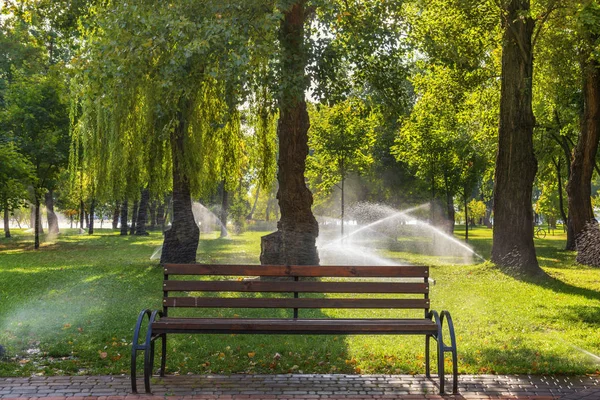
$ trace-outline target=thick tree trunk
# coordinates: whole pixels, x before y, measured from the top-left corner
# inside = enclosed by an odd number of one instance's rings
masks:
[[[133,206],[132,212],[131,225],[129,235],[134,235],[136,231],[136,227],[138,214],[138,208],[139,204],[138,200],[135,200]]]
[[[136,230],[135,234],[141,236],[150,235],[146,230],[146,225],[148,213],[150,193],[148,187],[142,190],[139,208],[137,218]]]
[[[55,235],[59,233],[58,219],[56,215],[54,210],[54,206],[53,191],[49,190],[45,195],[45,204],[47,212],[48,230],[48,234],[55,234]]]
[[[584,107],[579,138],[573,154],[571,166],[571,176],[567,185],[569,217],[569,227],[572,231],[573,238],[577,241],[579,236],[594,217],[591,201],[591,183],[600,134],[600,75],[598,62],[591,60],[587,54],[582,64]],[[568,249],[573,249],[572,243],[568,243],[572,246]]]
[[[184,169],[183,156],[185,151],[184,136],[187,130],[187,125],[182,113],[180,113],[178,124],[171,134],[170,140],[172,155],[173,169],[173,195],[172,200],[173,212],[171,229],[165,231],[163,246],[160,263],[194,263],[196,260],[196,255],[199,239],[199,229],[196,224],[192,210],[192,204],[189,179]]]
[[[222,200],[220,216],[221,225],[220,234],[220,238],[224,238],[228,236],[227,228],[226,227],[228,218],[229,198],[229,194],[225,186],[225,182],[223,182],[222,193]]]
[[[4,225],[4,230],[5,238],[9,238],[11,237],[10,228],[10,216],[9,205],[7,200],[5,200],[3,205],[4,217],[4,221],[3,219]]]
[[[507,5],[505,11],[502,63],[502,76],[500,109],[499,142],[496,163],[494,186],[494,224],[492,254],[492,261],[502,267],[511,269],[516,273],[533,276],[544,274],[537,262],[533,238],[532,186],[538,168],[533,149],[533,136],[534,118],[532,110],[532,84],[533,62],[532,35],[535,24],[529,15],[530,5],[529,0],[511,0]]]
[[[121,236],[126,236],[128,233],[128,200],[124,200],[121,204],[121,208],[120,219],[121,222],[120,233]]]
[[[112,224],[112,229],[114,230],[118,229],[119,216],[120,212],[120,206],[119,202],[117,202],[114,209],[113,213]]]
[[[307,50],[304,41],[304,28],[306,17],[304,0],[300,0],[284,11],[284,16],[280,28],[279,37],[281,44],[281,96],[278,100],[280,113],[277,129],[279,143],[278,176],[279,188],[277,196],[281,213],[281,218],[278,223],[278,233],[264,236],[262,240],[276,245],[262,247],[261,264],[314,265],[319,263],[316,241],[318,234],[318,225],[311,209],[313,198],[305,183],[305,164],[308,153],[308,139],[309,119],[304,94],[307,84],[305,69],[307,62]]]
[[[40,200],[36,193],[34,208],[34,249],[39,249],[40,245],[41,222],[40,213]]]
[[[95,211],[95,207],[96,203],[95,199],[92,199],[91,202],[90,206],[89,221],[88,230],[88,234],[91,235],[94,233],[94,225]]]

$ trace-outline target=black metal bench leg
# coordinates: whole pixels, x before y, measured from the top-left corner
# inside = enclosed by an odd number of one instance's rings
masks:
[[[453,394],[458,394],[458,364],[457,353],[456,338],[453,323],[451,316],[449,312],[445,310],[443,310],[440,315],[440,318],[442,325],[444,321],[444,318],[447,322],[450,340],[450,346],[444,346],[444,350],[451,352],[453,368]]]
[[[151,311],[148,309],[146,309],[141,311],[138,317],[134,331],[134,334],[132,343],[132,347],[130,377],[131,381],[132,393],[137,393],[136,369],[137,367],[137,351],[146,351],[146,344],[140,345],[139,342],[139,336],[142,324],[145,316],[151,317]]]
[[[167,337],[164,333],[161,337],[162,338],[161,345],[161,361],[160,372],[160,376],[163,377],[165,376],[166,362],[167,341]]]
[[[445,381],[444,350],[443,339],[440,332],[438,336],[437,344],[438,366],[438,375],[440,383],[440,394],[445,394]]]

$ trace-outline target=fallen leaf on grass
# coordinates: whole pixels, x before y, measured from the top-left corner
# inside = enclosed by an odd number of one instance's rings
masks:
[[[105,359],[108,355],[107,352],[99,352],[99,355],[101,359]]]
[[[256,354],[255,352],[249,352],[248,355],[249,358],[253,358]]]

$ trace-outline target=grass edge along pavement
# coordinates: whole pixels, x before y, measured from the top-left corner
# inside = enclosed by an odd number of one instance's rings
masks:
[[[0,315],[0,341],[8,350],[8,361],[0,362],[0,376],[127,374],[132,329],[139,310],[146,307],[159,308],[161,299],[161,270],[149,258],[161,241],[161,236],[155,232],[149,237],[119,237],[108,230],[94,236],[63,234],[53,243],[44,243],[40,252],[34,252],[28,237],[18,230],[14,239],[0,242],[0,281],[5,282],[0,288],[3,311]],[[554,279],[536,283],[517,280],[503,274],[488,263],[467,265],[433,265],[431,273],[436,282],[432,289],[433,308],[451,310],[457,330],[459,354],[459,372],[463,374],[596,374],[598,365],[593,355],[600,353],[600,339],[597,334],[600,314],[600,281],[598,271],[573,264],[572,253],[560,251],[563,244],[557,236],[550,236],[537,242],[541,263]],[[268,337],[203,335],[202,337],[173,339],[170,343],[167,373],[184,375],[190,372],[206,374],[350,373],[417,374],[425,371],[421,337],[369,336],[304,336],[272,336]],[[251,262],[258,259],[258,243],[262,232],[249,232],[227,241],[203,234],[198,254],[200,262]],[[470,242],[483,257],[489,254],[492,233],[483,227],[470,231]],[[405,258],[405,254],[382,250],[381,254],[392,259]],[[426,256],[413,255],[416,264]],[[332,317],[344,315],[328,313]]]

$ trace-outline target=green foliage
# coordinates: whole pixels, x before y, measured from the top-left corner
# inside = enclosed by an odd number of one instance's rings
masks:
[[[0,143],[0,206],[3,210],[5,207],[10,211],[19,207],[27,196],[27,187],[34,180],[33,171],[33,167],[29,161],[21,154],[13,143]]]
[[[309,133],[309,145],[311,152],[307,160],[307,170],[306,175],[316,197],[316,203],[322,202],[337,184],[347,177],[348,173],[364,174],[373,162],[372,148],[376,139],[376,131],[381,123],[380,116],[376,111],[368,109],[363,102],[356,98],[350,98],[332,106],[319,106],[310,108],[311,127]]]
[[[171,151],[169,138],[181,120],[185,125],[183,165],[194,195],[211,192],[224,175],[231,186],[239,178],[244,154],[238,106],[245,97],[249,72],[263,61],[276,19],[269,12],[268,2],[251,2],[243,6],[231,1],[199,2],[182,0],[175,2],[153,4],[141,1],[93,7],[94,24],[85,31],[86,45],[78,59],[72,113],[74,140],[72,155],[73,170],[80,168],[93,172],[103,196],[109,198],[135,197],[142,186],[148,185],[154,194],[164,193],[170,186]],[[258,133],[269,135],[269,129],[258,129]],[[82,165],[78,152],[81,145],[83,153]]]
[[[487,210],[487,206],[483,201],[479,200],[472,199],[467,206],[468,208],[469,218],[476,222],[475,223],[485,216]]]

